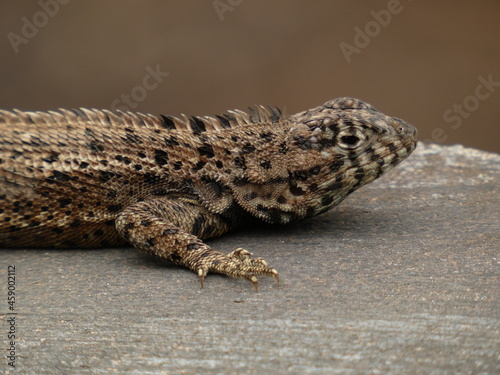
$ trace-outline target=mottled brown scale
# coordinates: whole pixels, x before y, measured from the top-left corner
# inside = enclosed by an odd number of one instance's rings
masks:
[[[279,274],[261,258],[251,258],[247,250],[239,249],[226,255],[212,249],[201,240],[221,235],[231,229],[257,219],[272,223],[288,223],[325,212],[342,201],[351,192],[377,178],[407,157],[416,146],[416,130],[404,121],[384,115],[368,104],[354,98],[339,98],[307,111],[286,117],[278,108],[257,106],[246,113],[237,109],[219,116],[158,116],[129,112],[83,109],[42,112],[0,111],[0,245],[4,247],[82,247],[115,246],[129,243],[146,252],[190,268],[198,274],[202,282],[209,271],[248,279],[257,286],[256,275],[270,275],[277,278]]]

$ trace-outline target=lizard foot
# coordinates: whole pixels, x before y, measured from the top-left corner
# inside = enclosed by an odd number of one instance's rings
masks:
[[[205,277],[209,271],[224,274],[231,277],[240,278],[244,278],[250,281],[253,285],[255,290],[258,291],[258,275],[272,276],[279,285],[279,275],[276,269],[270,267],[262,257],[252,258],[250,252],[241,248],[239,248],[223,257],[226,259],[216,259],[211,262],[211,264],[205,264],[201,267],[197,269],[197,273],[200,279],[201,286],[203,287]]]

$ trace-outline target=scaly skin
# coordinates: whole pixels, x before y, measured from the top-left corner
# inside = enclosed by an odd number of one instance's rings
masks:
[[[278,279],[278,273],[261,258],[252,258],[246,250],[238,249],[228,255],[213,250],[202,241],[254,220],[283,224],[317,215],[337,205],[350,193],[377,178],[407,157],[416,147],[416,129],[402,120],[384,115],[368,104],[354,98],[339,98],[312,109],[287,117],[277,108],[256,107],[247,113],[235,110],[221,116],[181,118],[84,109],[43,112],[0,111],[0,247],[49,247],[54,248],[116,246],[129,242],[138,249],[187,267],[196,272],[202,282],[209,271],[247,279],[257,286],[257,275],[270,275]]]

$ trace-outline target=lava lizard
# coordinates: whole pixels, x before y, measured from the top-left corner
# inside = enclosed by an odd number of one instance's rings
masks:
[[[248,250],[238,249],[226,255],[209,247],[202,240],[221,235],[234,227],[246,225],[255,219],[274,224],[284,224],[318,215],[337,205],[353,191],[377,178],[407,157],[416,148],[416,129],[402,120],[385,115],[361,100],[345,97],[332,100],[318,107],[289,116],[276,107],[258,106],[247,111],[233,110],[216,117],[203,116],[181,117],[91,109],[60,110],[46,112],[0,111],[0,247],[87,248],[130,244],[143,251],[187,267],[197,273],[202,285],[208,271],[250,280],[257,289],[257,275],[269,275],[278,280],[278,272],[261,258],[252,258]]]

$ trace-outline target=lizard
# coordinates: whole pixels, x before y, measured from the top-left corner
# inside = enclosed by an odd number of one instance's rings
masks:
[[[6,248],[30,247],[45,248],[92,248],[130,244],[147,253],[189,268],[198,275],[202,287],[207,273],[212,272],[249,280],[257,290],[259,275],[272,276],[279,282],[279,273],[261,258],[240,247],[227,255],[215,250],[203,241],[258,220],[273,224],[285,224],[312,217],[330,210],[354,191],[379,177],[410,155],[417,145],[417,130],[407,122],[381,113],[373,106],[359,99],[343,97],[327,101],[323,105],[288,116],[276,106],[254,106],[247,111],[231,110],[216,116],[157,116],[135,112],[86,109],[43,111],[0,110],[0,246]]]

